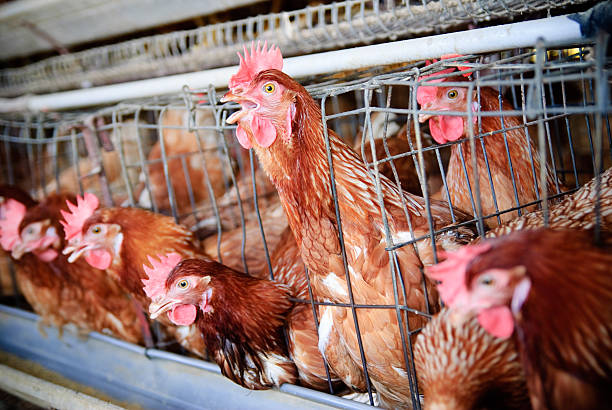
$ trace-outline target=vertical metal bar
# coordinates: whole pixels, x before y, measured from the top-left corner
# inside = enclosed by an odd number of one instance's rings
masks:
[[[11,158],[11,145],[9,141],[9,135],[7,131],[10,127],[6,126],[4,128],[4,135],[5,157],[7,168],[7,180],[10,185],[13,185],[15,182],[13,166]]]
[[[21,137],[25,139],[27,161],[30,172],[31,185],[31,189],[34,190],[37,184],[37,181],[34,162],[35,162],[33,149],[32,144],[30,141],[31,136],[30,133],[31,122],[31,118],[28,116],[25,121],[24,126],[22,130]]]
[[[343,233],[334,173],[333,160],[331,145],[325,117],[325,102],[326,96],[323,96],[321,100],[322,123],[327,155],[328,164],[330,172],[330,182],[335,211],[336,218],[338,225],[338,238],[340,242],[343,265],[347,282],[347,286],[351,309],[353,317],[358,344],[365,377],[367,391],[371,405],[374,405],[370,380],[359,325],[350,278]]]
[[[37,142],[37,161],[36,172],[40,187],[42,192],[44,196],[47,196],[46,187],[45,175],[46,167],[46,156],[44,153],[47,144]],[[39,113],[37,117],[36,132],[36,139],[40,141],[44,141],[45,137],[44,133],[43,122],[44,118],[42,113]]]
[[[188,190],[188,196],[190,204],[192,210],[191,214],[195,217],[196,225],[199,220],[197,214],[195,199],[192,187],[191,179],[186,161],[186,154],[181,154],[179,158],[180,158],[182,168],[185,180],[186,185]],[[205,165],[202,166],[205,167]],[[182,216],[184,215],[179,215]]]
[[[566,86],[565,82],[563,78],[563,68],[560,68],[561,78],[560,84],[561,84],[562,101],[563,107],[565,111],[564,114],[565,128],[567,133],[568,139],[568,147],[570,152],[570,156],[574,179],[575,188],[579,188],[579,182],[577,170],[576,163],[573,140],[572,135],[569,116],[567,112],[567,97]],[[567,187],[567,178],[565,178],[565,171],[564,173],[564,182]],[[562,158],[561,153],[560,156]]]
[[[494,213],[496,217],[498,224],[501,224],[500,212],[495,189],[485,142],[482,127],[482,115],[477,115],[478,131],[478,136],[483,153],[484,161],[491,190],[491,193],[495,211]],[[516,196],[516,185],[509,152],[507,138],[503,117],[502,93],[501,84],[498,88],[498,100],[500,115],[500,127],[503,134],[504,144],[509,162],[511,175],[516,201],[518,206],[518,196]],[[480,75],[480,71],[476,72],[477,81],[476,90],[477,90],[478,106],[482,107],[481,100],[480,86],[478,82]],[[498,138],[498,136],[490,135],[489,138]],[[498,73],[498,78],[501,82],[501,73]],[[465,108],[471,111],[471,105]],[[477,156],[477,151],[471,154]],[[479,174],[474,177],[479,179]],[[477,200],[481,201],[480,196]],[[520,215],[520,208],[519,210],[519,217]]]
[[[249,154],[251,171],[253,196],[253,200],[254,208],[258,223],[263,243],[266,260],[267,265],[269,270],[270,279],[274,281],[274,275],[273,268],[271,262],[267,243],[258,203],[258,196],[257,191],[255,170],[254,163],[254,157],[253,150],[249,150]]]
[[[539,188],[538,175],[536,175],[535,164],[535,160],[532,153],[532,143],[531,136],[529,132],[529,128],[525,125],[524,129],[528,145],[527,149],[528,149],[531,171],[532,181],[535,187],[536,199],[540,201],[540,192]],[[520,74],[521,100],[522,117],[523,123],[527,125],[528,119],[527,120],[528,113],[526,112],[531,110],[531,108],[527,106],[528,102],[526,98],[525,87],[525,80],[522,72]],[[528,94],[527,97],[531,97]],[[530,112],[529,115],[533,115]]]
[[[314,321],[316,330],[318,336],[319,328],[319,322],[317,310],[317,306],[315,303],[311,285],[310,276],[307,268],[304,264],[304,270],[307,282],[307,287],[310,300],[310,304],[313,312]],[[332,382],[328,363],[322,352],[324,366],[328,383],[329,390],[330,394],[334,394],[334,390]]]
[[[137,146],[139,154],[140,164],[142,174],[144,177],[144,186],[148,193],[149,199],[154,212],[158,212],[159,210],[153,195],[152,186],[150,180],[149,167],[149,163],[148,159],[145,155],[141,136],[139,131],[138,131]],[[137,129],[138,130],[140,129],[139,124],[142,107],[138,107],[135,112],[135,121]],[[142,196],[142,190],[139,195]],[[140,196],[137,201],[140,202]]]
[[[593,140],[591,122],[588,113],[585,112],[584,116],[586,124],[587,131],[591,154],[593,173],[596,167]],[[590,80],[585,80],[584,75],[584,71],[581,69],[580,73],[582,81],[582,105],[586,110],[587,106],[587,89],[592,97],[593,96],[592,81]],[[584,63],[583,54],[581,51],[580,56],[580,61]]]
[[[606,59],[606,53],[609,36],[605,31],[599,30],[595,47],[596,57],[596,72],[595,83],[597,92],[595,104],[596,108],[595,123],[596,128],[595,135],[595,159],[596,167],[594,171],[595,175],[595,186],[596,192],[595,211],[595,224],[594,234],[596,243],[601,243],[602,239],[601,234],[601,223],[602,219],[601,210],[601,173],[603,169],[603,117],[606,113],[609,102],[609,89],[605,67]]]
[[[540,189],[542,201],[542,211],[544,226],[548,226],[549,222],[548,201],[548,196],[546,180],[546,146],[545,133],[543,121],[543,115],[544,107],[540,107],[537,111],[538,125],[538,142],[540,159],[540,173],[539,177],[540,183]],[[538,96],[537,100],[539,105],[543,103],[542,93],[544,92],[543,87],[543,68],[546,56],[543,39],[539,38],[536,43],[536,56],[534,84],[535,90]]]
[[[170,177],[168,165],[168,158],[166,154],[165,144],[164,139],[164,127],[162,122],[163,114],[167,111],[168,107],[167,106],[162,108],[159,115],[158,128],[158,134],[161,153],[162,164],[168,195],[169,201],[171,208],[172,215],[176,222],[179,222],[176,200],[172,184]]]
[[[93,115],[85,120],[83,130],[82,128],[83,137],[88,155],[88,157],[92,165],[92,169],[97,170],[98,178],[102,194],[103,200],[106,206],[113,206],[113,202],[111,193],[106,176],[102,159],[102,156],[98,145],[96,120]]]
[[[484,223],[481,199],[480,181],[478,176],[479,174],[477,155],[472,155],[472,173],[474,176],[474,186],[477,200],[475,200],[477,221],[477,228],[480,236],[484,237]],[[473,102],[473,96],[474,84],[470,82],[468,87],[467,116],[467,124],[473,124],[473,111],[468,107],[471,107]],[[467,127],[470,147],[472,154],[476,152],[475,138],[473,127]],[[466,177],[469,184],[469,179],[466,172]],[[462,158],[462,162],[464,162],[463,157]]]
[[[80,162],[78,148],[77,138],[76,134],[76,130],[74,127],[70,129],[71,143],[72,152],[73,168],[75,170],[75,174],[80,194],[83,195],[84,191],[81,178],[80,171]]]
[[[411,396],[412,405],[416,410],[419,401],[418,394],[418,389],[413,375],[412,364],[408,357],[407,346],[407,338],[404,332],[403,323],[405,319],[408,335],[410,332],[408,314],[400,309],[400,300],[397,282],[397,277],[399,277],[401,282],[404,295],[404,304],[408,302],[406,291],[395,250],[387,251],[389,260],[389,268],[393,286],[395,309],[402,346],[402,350]],[[376,192],[384,228],[385,236],[387,247],[391,247],[394,245],[384,204],[380,174],[378,170],[378,162],[372,129],[370,110],[371,90],[367,88],[364,91],[364,100],[366,125],[363,130],[369,134],[370,147],[374,164],[374,175]],[[398,191],[398,195],[403,198],[402,191]],[[422,151],[418,151],[421,153],[421,161],[422,159]]]
[[[112,124],[112,135],[115,135],[114,141],[110,140],[113,142],[114,148],[118,153],[119,157],[122,175],[126,188],[128,196],[128,202],[130,206],[134,206],[134,198],[131,183],[129,176],[125,157],[123,135],[123,127],[124,123],[121,116],[119,116],[119,123],[117,120],[118,115],[117,110],[113,110],[111,118]]]
[[[60,147],[58,139],[58,135],[60,126],[56,125],[53,130],[52,140],[54,145],[54,150],[55,154],[53,157],[53,164],[54,176],[56,184],[56,192],[60,192],[60,174],[59,165]]]
[[[517,211],[519,218],[522,214],[522,210],[518,194],[517,184],[512,160],[509,149],[507,132],[505,125],[503,111],[503,101],[501,84],[498,88],[498,102],[500,113],[499,119],[500,119],[501,130],[504,142],[504,146],[506,151],[506,156],[508,161],[513,191],[514,199],[517,207]],[[491,186],[496,212],[499,216],[499,210],[491,176],[490,169],[488,169],[489,175],[491,179]],[[501,73],[498,71],[498,78],[501,82]],[[498,215],[498,223],[502,222]],[[482,139],[483,146],[484,150],[484,141]],[[487,162],[487,168],[488,166],[488,160]]]
[[[226,116],[226,111],[222,108],[217,110],[218,102],[214,88],[211,84],[208,89],[209,103],[214,104],[215,112],[215,123],[219,137],[219,139],[222,143],[223,154],[230,165],[231,163],[231,159],[229,155],[229,148],[223,134],[223,128],[222,124],[225,124]],[[235,190],[240,217],[243,239],[241,246],[242,261],[246,271],[248,274],[248,268],[244,255],[245,243],[244,238],[246,237],[245,220],[243,205],[237,183],[237,180],[233,170],[231,169],[230,177],[231,175],[232,184]],[[217,250],[219,261],[222,264],[220,245],[221,247],[222,230],[218,211],[216,207],[216,203],[213,200],[213,206],[217,219]]]

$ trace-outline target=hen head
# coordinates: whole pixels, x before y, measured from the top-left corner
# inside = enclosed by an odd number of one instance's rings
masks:
[[[149,279],[143,280],[145,293],[151,298],[152,302],[149,307],[150,316],[153,320],[163,313],[168,312],[168,317],[174,324],[187,326],[195,322],[198,307],[204,314],[213,311],[211,304],[214,289],[210,286],[211,276],[207,274],[210,268],[215,269],[216,262],[193,259],[189,259],[182,261],[180,255],[176,253],[170,253],[166,257],[158,256],[159,261],[148,257],[152,267],[142,265]],[[212,266],[207,267],[208,263]]]
[[[61,222],[64,227],[68,245],[64,248],[63,253],[69,256],[68,261],[72,263],[77,260],[80,256],[84,255],[86,260],[92,267],[103,270],[109,268],[114,256],[119,255],[123,238],[120,225],[105,221],[96,211],[99,203],[96,196],[87,192],[83,197],[77,196],[77,204],[66,201],[71,212],[62,211],[65,220]]]
[[[296,82],[281,71],[283,63],[279,49],[273,46],[268,51],[266,43],[261,50],[258,42],[257,48],[251,47],[251,53],[244,49],[244,58],[240,57],[240,67],[238,73],[233,76],[229,83],[231,90],[222,97],[221,102],[235,101],[241,105],[241,110],[234,113],[227,120],[228,124],[238,123],[236,134],[238,141],[244,148],[249,149],[256,143],[259,147],[266,148],[271,146],[279,136],[286,143],[291,143],[292,125],[296,111]]]
[[[20,242],[14,246],[12,250],[12,255],[17,261],[25,254],[31,252],[35,254],[39,259],[45,262],[49,262],[55,259],[59,255],[58,250],[61,246],[61,239],[55,226],[50,218],[46,218],[24,223],[22,222],[20,226]]]
[[[417,88],[417,101],[421,106],[421,110],[434,111],[452,111],[465,112],[469,102],[468,87],[454,86],[445,87],[441,86],[430,86],[424,85]],[[432,114],[419,114],[419,122],[424,122],[429,119],[430,132],[435,141],[441,144],[451,141],[456,141],[464,135],[465,125],[464,117],[458,116],[451,116]],[[439,83],[447,81],[458,82],[465,81],[462,77],[446,77],[444,78],[429,80],[429,82]],[[420,77],[420,81],[433,76],[437,76],[454,72],[456,68],[452,67],[440,72]],[[478,102],[472,101],[472,112],[478,111],[479,107]],[[442,58],[456,57],[456,55],[444,56]],[[465,70],[469,68],[466,67],[459,67],[460,70]],[[476,122],[476,116],[472,119]]]
[[[443,300],[454,312],[454,321],[464,321],[476,315],[482,327],[495,337],[507,338],[512,335],[514,327],[514,314],[518,313],[529,294],[531,283],[525,267],[517,263],[516,259],[502,255],[504,247],[497,245],[495,241],[489,241],[484,244],[468,245],[458,252],[448,253],[445,261],[428,269],[427,275],[442,282],[438,285]]]
[[[22,203],[12,198],[0,196],[0,245],[6,252],[11,252],[15,246],[19,245],[20,240],[19,231],[19,226],[26,213],[26,206]]]

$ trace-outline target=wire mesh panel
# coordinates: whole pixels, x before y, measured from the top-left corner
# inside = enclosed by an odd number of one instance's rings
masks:
[[[466,241],[492,232],[522,216],[542,213],[540,225],[556,223],[556,206],[586,186],[596,191],[593,207],[586,203],[587,214],[597,214],[596,226],[609,230],[608,186],[589,182],[612,165],[609,86],[610,60],[606,56],[605,37],[596,42],[551,47],[541,44],[535,49],[506,50],[479,56],[446,56],[440,60],[394,67],[384,74],[315,80],[307,88],[322,110],[326,166],[331,176],[327,199],[332,203],[339,232],[340,250],[351,297],[341,304],[313,294],[312,280],[296,252],[291,264],[279,257],[278,249],[298,246],[287,233],[289,224],[277,193],[252,151],[243,150],[236,142],[235,127],[225,121],[238,107],[232,103],[221,104],[215,89],[187,90],[180,96],[126,103],[91,113],[42,114],[34,117],[1,120],[2,183],[19,184],[40,198],[56,189],[99,194],[105,205],[138,206],[169,215],[196,232],[205,253],[231,267],[259,277],[283,280],[288,271],[303,270],[308,287],[294,299],[310,307],[316,325],[335,308],[351,310],[355,329],[369,326],[361,312],[388,311],[392,314],[401,365],[393,370],[404,382],[403,391],[410,391],[406,399],[417,409],[420,403],[413,343],[422,326],[411,326],[414,317],[429,318],[438,310],[437,302],[418,309],[408,303],[410,289],[406,287],[403,256],[407,248],[436,262],[440,243],[460,238]],[[360,285],[351,282],[351,262],[360,257],[350,246],[356,227],[348,223],[339,196],[349,197],[339,178],[345,163],[329,147],[338,147],[330,130],[336,131],[368,171],[356,177],[373,195],[367,199],[381,216],[383,253],[375,255],[385,269],[377,274],[389,278],[391,303],[369,303],[367,295],[359,294]],[[388,388],[376,368],[371,335],[355,336],[356,353],[352,358],[365,370],[362,390],[368,392],[370,403],[375,403],[374,394]],[[335,394],[341,390],[328,367],[325,387]],[[404,196],[393,206],[390,194],[405,191],[416,196]],[[449,215],[449,224],[442,227],[436,219],[441,211]],[[403,217],[408,228],[398,234],[395,228]],[[356,196],[368,192],[366,188],[349,193]],[[391,215],[389,209],[395,205],[402,212]],[[418,205],[420,220],[411,209]]]
[[[452,1],[442,0],[411,1],[352,0],[318,5],[295,11],[269,14],[182,31],[148,37],[51,58],[23,67],[0,70],[0,94],[7,96],[85,87],[225,66],[235,62],[235,53],[241,50],[242,44],[254,40],[267,40],[280,46],[286,56],[302,54],[383,40],[391,40],[441,31],[474,23],[509,19],[531,13],[561,9],[566,6],[584,3],[589,1],[504,0],[470,0]]]

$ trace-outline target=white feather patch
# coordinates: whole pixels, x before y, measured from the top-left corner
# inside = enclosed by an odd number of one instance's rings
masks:
[[[320,320],[319,326],[318,330],[319,336],[318,348],[323,356],[329,341],[333,323],[331,308],[325,306],[324,312]]]
[[[322,284],[325,286],[335,295],[341,297],[347,297],[348,295],[345,284],[344,286],[339,278],[332,272],[331,272],[323,279]],[[349,268],[350,270],[350,265]]]

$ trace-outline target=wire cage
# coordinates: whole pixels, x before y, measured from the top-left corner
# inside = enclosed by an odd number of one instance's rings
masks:
[[[385,201],[381,187],[382,174],[397,188],[425,198],[426,208],[438,199],[453,212],[458,205],[450,193],[452,183],[465,185],[467,194],[462,211],[471,217],[467,220],[454,219],[459,226],[475,226],[478,235],[525,214],[542,210],[546,224],[555,222],[548,218],[550,208],[612,166],[612,134],[609,117],[612,110],[609,96],[610,70],[606,36],[576,44],[552,45],[541,43],[534,49],[503,50],[483,55],[453,56],[433,62],[423,61],[371,71],[344,73],[301,80],[321,107],[327,146],[329,151],[328,130],[335,130],[367,165],[369,182],[376,186],[378,206],[384,211]],[[234,136],[234,127],[225,121],[237,108],[236,104],[218,102],[221,94],[212,88],[199,90],[185,89],[181,95],[129,102],[89,112],[51,113],[3,118],[0,122],[1,183],[17,184],[39,197],[59,189],[98,193],[105,205],[138,206],[169,215],[196,232],[206,253],[233,268],[273,279],[278,269],[271,256],[288,224],[275,190],[263,172],[254,153],[240,148]],[[468,90],[465,104],[442,113],[474,125],[473,130],[453,141],[437,143],[425,115],[441,115],[440,109],[424,110],[417,98],[421,88]],[[412,339],[421,330],[400,326],[406,382],[410,387],[413,408],[420,408],[417,377],[413,362]],[[386,219],[386,248],[390,262],[396,258],[398,248],[413,246],[445,233],[435,229],[428,209],[429,233],[424,237],[397,238],[390,235]],[[373,308],[396,310],[402,317],[415,314],[430,318],[431,311],[415,311],[398,300],[402,283],[397,280],[396,305],[339,304],[354,310]],[[518,161],[510,142],[520,134],[534,148],[522,157],[529,171],[527,181],[515,178]],[[496,172],[511,176],[511,192],[503,195],[494,181]],[[598,185],[593,211],[607,217],[609,209],[601,209],[602,192],[609,187]],[[535,187],[535,200],[519,201],[520,185]],[[536,172],[538,161],[549,169],[555,181],[547,190],[546,172]],[[318,318],[317,306],[335,304],[306,298],[297,302],[311,304],[314,314]],[[460,147],[484,151],[483,162]],[[368,403],[375,404],[375,389],[367,383]],[[5,279],[4,294],[14,294],[15,285]],[[358,336],[362,361],[368,355]],[[498,119],[500,126],[492,129],[487,119]],[[332,180],[331,198],[337,203],[336,191]],[[509,159],[501,169],[497,157]],[[495,96],[486,110],[484,99]],[[392,261],[391,271],[380,274],[397,275]],[[330,169],[338,165],[328,155]],[[449,164],[454,156],[457,165],[453,170]],[[497,139],[497,149],[486,144]],[[482,178],[466,178],[481,172]],[[509,195],[509,202],[500,198]]]
[[[181,31],[147,37],[50,58],[19,68],[0,69],[0,96],[10,96],[92,86],[225,66],[235,62],[235,53],[241,50],[242,44],[255,40],[273,42],[282,48],[285,56],[297,55],[379,41],[386,41],[462,28],[469,24],[499,20],[509,20],[540,12],[554,13],[569,6],[586,6],[590,1],[510,0],[471,0],[449,1],[434,0],[412,1],[351,0],[317,5],[289,12],[273,13]]]

